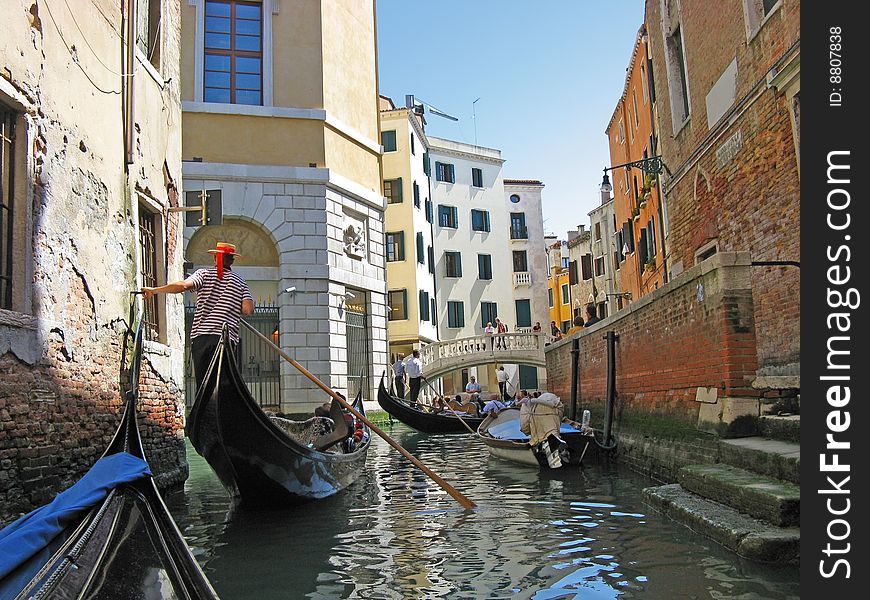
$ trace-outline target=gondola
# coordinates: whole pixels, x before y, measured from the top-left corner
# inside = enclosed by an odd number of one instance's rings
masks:
[[[412,407],[388,392],[385,386],[384,376],[382,375],[378,391],[378,403],[387,413],[399,421],[419,431],[427,433],[444,433],[467,432],[476,428],[484,421],[483,417],[464,415],[459,417],[451,413],[434,413]],[[464,426],[462,420],[469,426]]]
[[[135,336],[130,385],[120,426],[102,457],[78,482],[60,494],[50,503],[22,517],[0,532],[0,599],[61,598],[182,598],[194,600],[216,599],[217,595],[195,560],[156,487],[145,459],[136,419],[136,410],[142,343],[141,325]]]
[[[251,395],[241,376],[225,329],[197,396],[187,422],[188,435],[197,452],[204,457],[239,507],[274,506],[290,506],[330,496],[352,484],[363,471],[372,435],[361,421],[348,425],[340,404],[333,399],[329,417],[313,417],[303,422],[290,420],[264,412]],[[361,391],[353,403],[354,408],[364,415]]]
[[[520,431],[520,408],[510,407],[492,414],[484,419],[477,429],[478,438],[486,445],[492,455],[501,458],[522,464],[539,467],[543,469],[563,469],[570,466],[580,464],[589,444],[594,438],[591,429],[584,429],[581,424],[566,418],[562,418],[559,429],[559,436],[565,445],[552,444],[549,449],[544,447],[548,441],[532,446],[530,436]]]

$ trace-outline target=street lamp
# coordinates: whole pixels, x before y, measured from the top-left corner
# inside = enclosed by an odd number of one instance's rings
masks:
[[[601,186],[601,192],[608,192],[613,191],[607,172],[620,168],[624,168],[629,169],[633,167],[637,168],[644,172],[657,177],[662,171],[666,171],[670,176],[670,171],[663,162],[660,155],[652,157],[646,158],[640,160],[604,168],[604,174]]]

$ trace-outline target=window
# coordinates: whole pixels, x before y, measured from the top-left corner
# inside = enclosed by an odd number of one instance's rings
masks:
[[[472,209],[471,213],[472,227],[472,231],[483,232],[490,232],[490,219],[489,212],[484,210]]]
[[[678,131],[689,116],[689,105],[688,88],[682,34],[679,25],[666,39],[666,53],[668,64],[668,80],[671,96],[671,107],[674,131]]]
[[[381,144],[385,153],[388,152],[395,152],[397,148],[396,130],[390,130],[388,131],[383,131],[381,134]]]
[[[161,14],[161,0],[137,0],[137,14],[136,41],[138,49],[144,54],[155,68],[159,68],[160,62],[160,36]]]
[[[139,219],[139,251],[141,262],[142,286],[153,287],[158,286],[161,279],[159,253],[162,248],[162,236],[161,221],[159,215],[140,202],[138,207]],[[164,296],[155,295],[145,301],[144,308],[144,321],[146,329],[145,333],[148,339],[161,342],[161,328]]]
[[[400,203],[403,201],[402,188],[402,178],[387,180],[384,181],[384,196],[388,199],[388,203],[392,204],[395,203]]]
[[[600,222],[596,222],[594,225],[594,239],[597,241],[601,239],[601,233]]]
[[[571,321],[565,320],[567,321],[562,321],[561,324],[560,328],[563,334],[566,334],[568,330],[571,326]]]
[[[487,323],[495,324],[496,317],[498,316],[497,309],[497,303],[484,301],[480,303],[481,309],[481,326],[485,327]]]
[[[647,76],[643,62],[640,67],[641,71],[641,78],[642,89],[644,104],[648,104],[649,98]]]
[[[458,221],[457,208],[451,206],[439,205],[439,224],[441,227],[452,228],[456,229],[458,226]]]
[[[16,279],[17,265],[13,262],[13,257],[27,255],[16,251],[21,243],[16,244],[15,233],[17,229],[14,225],[18,216],[15,212],[15,192],[18,185],[15,178],[21,171],[16,165],[17,146],[16,141],[16,125],[19,115],[0,103],[0,309],[14,310],[13,293]]]
[[[430,307],[431,321],[433,326],[437,326],[436,302],[434,297],[430,299]]]
[[[517,320],[516,324],[517,328],[524,327],[532,327],[531,317],[530,300],[528,299],[515,300],[516,316]]]
[[[413,133],[411,133],[410,136],[410,150],[412,155],[416,155],[415,148],[415,138]]]
[[[747,38],[751,40],[761,28],[769,15],[781,5],[781,0],[744,0],[744,12]]]
[[[581,278],[585,281],[590,279],[593,277],[592,272],[592,255],[588,253],[581,256]]]
[[[605,273],[605,260],[603,256],[595,258],[595,276],[603,276]]]
[[[413,198],[415,207],[419,208],[421,204],[420,188],[416,181],[414,181],[412,186],[413,188]]]
[[[527,251],[523,250],[519,251],[512,251],[513,259],[513,272],[528,272],[528,264]]]
[[[388,291],[389,320],[391,321],[407,319],[407,290],[403,289],[401,290],[394,290]]]
[[[515,194],[512,194],[509,199],[511,203],[519,203],[521,199],[519,195]]]
[[[632,93],[634,112],[634,118],[635,130],[639,126],[638,109],[636,94],[636,89],[632,88]]]
[[[618,140],[620,144],[623,144],[625,140],[625,132],[624,127],[623,120],[621,117],[618,123]]]
[[[570,261],[569,257],[561,257],[561,265],[562,269],[568,269],[569,267],[569,261]]]
[[[235,0],[206,0],[205,7],[204,63],[204,101],[235,104],[261,105],[263,84],[262,19],[262,4]]]
[[[657,251],[656,246],[656,239],[655,234],[654,219],[650,218],[646,227],[647,233],[648,257],[654,259]]]
[[[569,284],[574,285],[579,283],[578,276],[577,260],[573,261],[570,261],[568,270],[569,272]]]
[[[427,176],[431,176],[431,165],[429,153],[424,152],[423,157],[423,164],[424,172]]]
[[[404,232],[388,232],[386,235],[386,258],[388,262],[402,261],[405,259],[404,242]]]
[[[432,201],[427,198],[425,201],[425,205],[426,221],[431,224],[433,221],[433,205]]]
[[[485,187],[483,185],[483,178],[482,169],[478,168],[472,168],[472,186],[479,188]]]
[[[483,280],[492,280],[492,264],[491,255],[485,254],[478,254],[478,279]]]
[[[425,264],[425,248],[423,236],[423,232],[418,232],[416,235],[416,242],[417,262],[420,264]]]
[[[419,303],[420,321],[430,321],[430,309],[429,292],[420,289],[419,294]]]
[[[449,251],[444,253],[445,261],[445,276],[450,277],[462,277],[461,256],[460,252],[453,251]]]
[[[561,284],[561,298],[562,304],[570,304],[569,288],[569,284]]]
[[[455,183],[454,164],[441,163],[436,161],[436,180],[444,182]]]
[[[464,318],[464,304],[460,301],[447,301],[448,323],[448,327],[453,328],[460,328],[465,326]]]
[[[551,308],[555,307],[554,306],[554,299],[553,288],[548,288],[548,306]]]
[[[528,239],[528,231],[526,225],[525,214],[523,213],[512,212],[510,215],[511,223],[510,235],[511,239],[518,239],[516,240]]]

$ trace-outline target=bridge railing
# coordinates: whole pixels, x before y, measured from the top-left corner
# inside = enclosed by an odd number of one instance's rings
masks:
[[[540,333],[519,333],[485,334],[471,337],[432,343],[422,348],[420,357],[424,367],[442,359],[479,355],[483,353],[489,353],[495,356],[502,354],[507,358],[520,352],[526,352],[530,354],[543,353],[544,342],[543,337]]]

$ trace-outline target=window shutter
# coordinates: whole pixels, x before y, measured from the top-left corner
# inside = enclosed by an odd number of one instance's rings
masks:
[[[462,275],[461,253],[460,252],[456,252],[455,257],[456,255],[456,273],[457,277],[461,277]]]
[[[657,251],[656,248],[656,243],[654,221],[651,217],[647,227],[648,231],[647,235],[649,250],[649,256],[654,257]]]
[[[398,178],[394,180],[394,187],[393,192],[396,202],[403,202],[403,193],[402,178]]]
[[[577,261],[569,261],[569,284],[573,285],[578,284],[577,267]]]
[[[425,152],[423,155],[423,164],[424,172],[427,176],[431,176],[431,166],[429,153]]]
[[[429,245],[428,250],[429,272],[433,274],[435,273],[435,268],[434,251],[433,246]]]
[[[584,254],[581,258],[581,274],[584,281],[592,278],[592,254]]]
[[[425,264],[425,253],[423,236],[423,232],[418,232],[416,235],[417,262],[421,264]]]
[[[645,227],[640,229],[640,237],[638,245],[638,250],[639,268],[642,270],[647,261],[648,250],[647,241],[647,230]]]
[[[458,211],[457,207],[450,207],[451,213],[452,213],[453,227],[456,228],[458,227]]]

